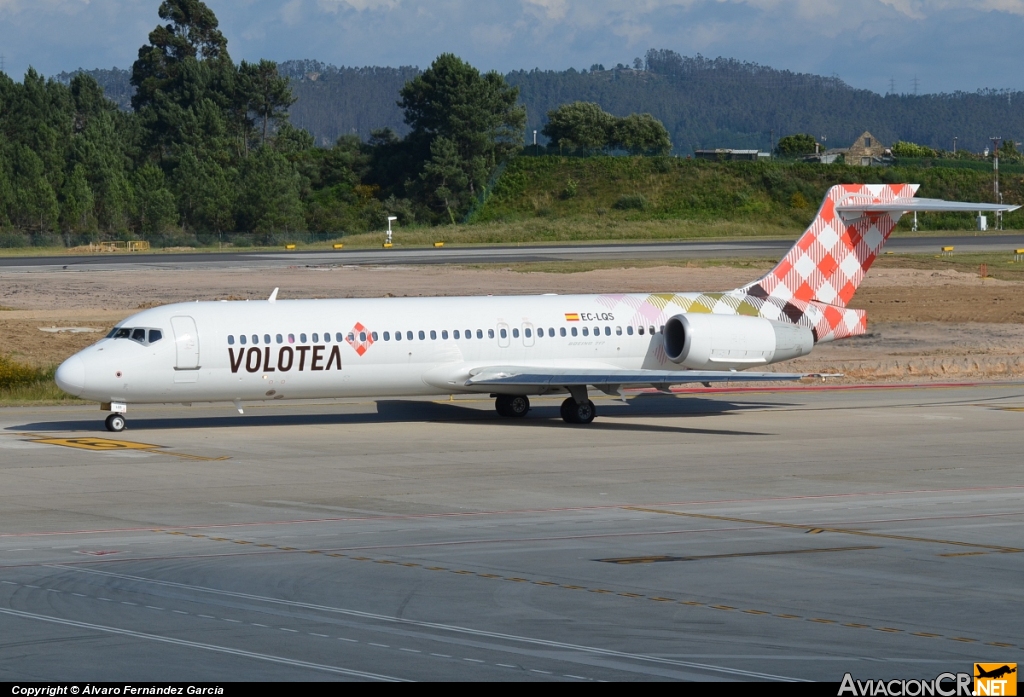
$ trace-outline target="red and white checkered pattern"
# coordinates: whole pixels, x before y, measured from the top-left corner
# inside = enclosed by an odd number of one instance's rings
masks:
[[[757,297],[775,298],[784,302],[813,301],[845,308],[900,217],[898,214],[882,213],[866,214],[848,224],[834,211],[836,205],[855,203],[887,203],[896,198],[912,198],[918,186],[905,184],[885,185],[836,185],[829,190],[817,215],[807,230],[790,251],[771,272],[744,290]]]
[[[368,349],[374,342],[372,333],[367,330],[365,326],[360,323],[356,323],[353,328],[346,337],[346,342],[349,343],[360,357],[364,355]]]

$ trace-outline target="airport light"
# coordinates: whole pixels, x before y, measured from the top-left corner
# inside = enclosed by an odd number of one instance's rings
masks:
[[[397,216],[387,216],[388,227],[386,235],[386,244],[391,246],[392,242],[392,222],[398,220]]]

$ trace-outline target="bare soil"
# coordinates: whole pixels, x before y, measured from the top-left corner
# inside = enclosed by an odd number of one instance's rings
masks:
[[[114,324],[139,309],[169,302],[224,299],[264,299],[278,286],[280,298],[300,298],[504,294],[632,292],[723,290],[741,286],[760,274],[748,268],[704,267],[609,268],[577,273],[523,272],[507,268],[418,267],[293,267],[274,269],[195,270],[167,269],[9,273],[0,278],[0,306],[11,309],[0,310],[0,350],[32,365],[52,365],[99,339]],[[996,280],[953,270],[879,268],[871,271],[851,304],[868,310],[869,336],[819,346],[811,356],[776,367],[783,370],[807,370],[846,373],[851,381],[1024,377],[1024,283]],[[96,333],[44,332],[39,328],[91,327]]]

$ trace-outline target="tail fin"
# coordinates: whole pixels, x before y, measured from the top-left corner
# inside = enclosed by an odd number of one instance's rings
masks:
[[[902,210],[870,210],[873,205],[912,199],[919,185],[855,185],[831,186],[813,222],[778,265],[762,278],[739,290],[751,296],[779,301],[805,303],[813,301],[842,308],[846,307],[901,216]]]
[[[751,312],[765,318],[807,326],[812,329],[815,341],[826,341],[864,333],[866,329],[866,312],[846,307],[901,216],[907,212],[945,211],[950,212],[1009,212],[1021,207],[1014,205],[957,202],[913,198],[919,185],[907,184],[873,185],[849,184],[830,188],[813,222],[777,266],[762,278],[731,293],[732,297],[741,296],[749,310],[739,305],[740,314]]]

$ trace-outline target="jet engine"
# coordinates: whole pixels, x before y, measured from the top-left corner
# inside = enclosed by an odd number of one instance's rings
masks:
[[[738,370],[794,358],[808,354],[814,346],[813,334],[809,328],[748,316],[687,313],[673,316],[665,323],[664,342],[666,354],[673,362],[695,370]]]

